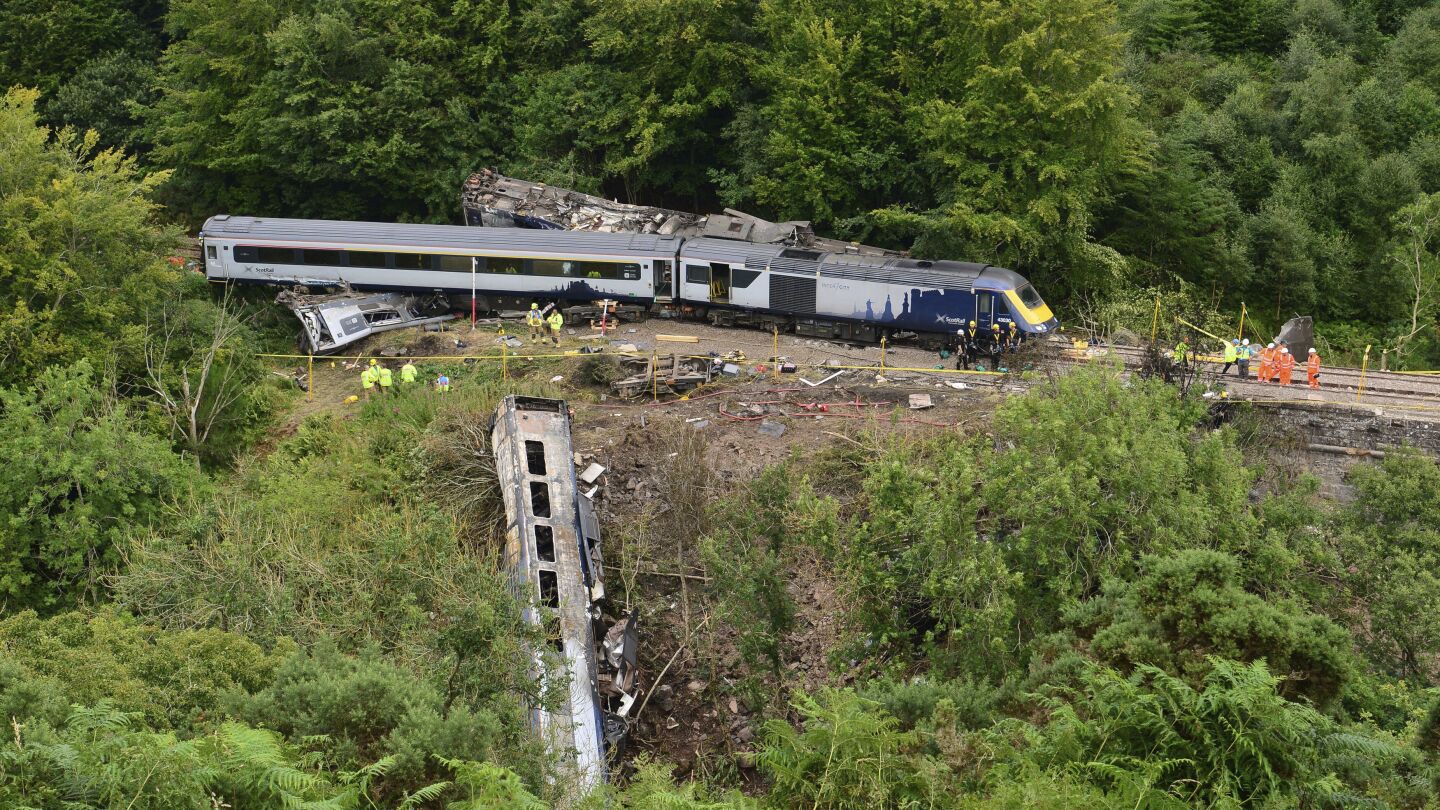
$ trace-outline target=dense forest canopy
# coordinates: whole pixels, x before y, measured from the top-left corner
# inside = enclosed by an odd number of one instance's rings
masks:
[[[1243,300],[1267,328],[1297,313],[1315,315],[1335,357],[1371,343],[1417,365],[1437,362],[1435,262],[1406,262],[1407,247],[1435,255],[1440,170],[1440,7],[1418,0],[899,0],[892,2],[757,0],[541,0],[528,4],[421,0],[70,1],[8,4],[0,12],[0,85],[37,87],[46,123],[96,129],[103,140],[138,155],[144,172],[173,172],[159,194],[171,217],[193,226],[215,212],[455,223],[461,179],[478,166],[631,201],[707,211],[730,204],[775,217],[813,219],[823,230],[938,256],[1002,263],[1031,275],[1074,322],[1134,326],[1136,302],[1166,292],[1194,317],[1221,310],[1233,322]]]
[[[1009,264],[1035,277],[1069,323],[1148,326],[1155,295],[1173,312],[1231,324],[1242,300],[1263,324],[1309,312],[1341,352],[1374,342],[1408,365],[1440,363],[1440,5],[1406,0],[605,0],[169,0],[11,0],[0,12],[0,274],[0,788],[0,808],[546,808],[561,795],[556,763],[528,731],[527,706],[553,699],[525,671],[534,633],[495,562],[482,425],[504,393],[555,395],[553,368],[427,362],[458,381],[452,395],[311,404],[255,356],[289,345],[269,306],[215,289],[167,261],[187,227],[216,212],[456,222],[459,182],[478,166],[618,197],[700,210],[728,204],[930,254]],[[1042,382],[999,404],[981,431],[855,432],[730,487],[721,500],[699,485],[702,434],[686,426],[657,509],[613,529],[619,562],[644,533],[692,537],[705,574],[686,587],[737,657],[734,680],[700,685],[756,718],[753,746],[691,767],[678,783],[669,763],[642,758],[584,806],[680,810],[735,808],[1433,807],[1440,790],[1440,464],[1403,447],[1349,473],[1350,501],[1326,499],[1313,478],[1272,464],[1273,425],[1238,404],[1221,414],[1173,387],[1098,365]],[[799,610],[791,585],[803,574],[835,585],[831,669],[814,689],[787,680]]]

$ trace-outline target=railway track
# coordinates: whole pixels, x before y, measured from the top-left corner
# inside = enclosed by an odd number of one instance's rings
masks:
[[[1302,400],[1340,405],[1391,405],[1416,409],[1434,408],[1440,412],[1440,377],[1404,374],[1395,372],[1367,370],[1363,375],[1363,391],[1361,387],[1362,371],[1356,368],[1331,366],[1323,367],[1321,373],[1322,388],[1317,392],[1307,388],[1304,364],[1297,365],[1291,386],[1285,388],[1273,383],[1263,385],[1253,376],[1257,363],[1251,363],[1251,376],[1248,381],[1240,381],[1232,372],[1224,377],[1219,376],[1223,363],[1202,362],[1202,379],[1208,382],[1224,382],[1230,390],[1251,399]],[[1145,350],[1132,347],[1110,347],[1111,353],[1121,358],[1127,367],[1138,368],[1143,361]]]

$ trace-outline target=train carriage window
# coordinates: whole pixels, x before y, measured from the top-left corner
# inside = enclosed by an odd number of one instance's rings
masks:
[[[470,256],[442,255],[439,258],[439,268],[441,271],[454,272],[470,272],[472,268],[472,262]]]
[[[736,268],[732,272],[731,289],[743,289],[749,287],[759,276],[761,272],[753,270]]]
[[[1026,307],[1033,308],[1041,306],[1043,302],[1041,298],[1031,284],[1025,283],[1017,292],[1019,297]]]
[[[337,250],[311,249],[305,249],[301,251],[304,265],[337,266],[341,264],[341,251]]]
[[[481,264],[481,272],[516,275],[524,273],[524,259],[509,257],[486,257]]]
[[[560,602],[558,576],[556,572],[542,569],[538,573],[538,581],[540,597],[542,603],[552,609],[559,610]]]
[[[977,311],[978,315],[982,320],[991,318],[993,310],[994,297],[992,293],[983,292],[977,295]]]
[[[545,259],[529,260],[529,274],[548,277],[565,276],[573,276],[576,263],[568,261]]]
[[[687,283],[708,285],[710,280],[710,269],[708,266],[696,265],[685,265],[685,282]]]
[[[553,531],[552,527],[544,525],[536,524],[533,528],[536,554],[538,559],[543,562],[556,562],[556,556]]]
[[[547,518],[551,516],[548,484],[541,482],[530,482],[531,510],[534,517],[541,518]]]
[[[247,263],[254,263],[258,261],[258,251],[255,246],[243,245],[237,245],[234,249],[233,254],[236,261]]]
[[[216,259],[218,258],[216,246],[210,244],[207,248],[207,254],[208,258],[212,259]]]
[[[430,269],[429,256],[421,254],[397,253],[394,256],[394,267],[398,269]]]
[[[285,264],[295,264],[295,250],[290,248],[264,247],[258,247],[258,260],[261,262]]]
[[[387,254],[383,252],[359,251],[347,251],[347,258],[349,266],[367,268],[385,268],[387,264]]]
[[[528,440],[524,442],[528,471],[531,475],[540,476],[546,475],[545,454],[544,445],[541,441]]]

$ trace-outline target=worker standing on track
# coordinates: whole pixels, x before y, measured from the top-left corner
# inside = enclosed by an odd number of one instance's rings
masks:
[[[546,328],[544,318],[540,312],[537,303],[532,303],[530,309],[527,313],[526,318],[526,322],[530,329],[530,338],[532,341],[537,340],[543,340]]]
[[[416,367],[408,359],[400,370],[400,380],[403,385],[408,386],[416,382],[418,371]]]
[[[1253,354],[1253,350],[1248,339],[1243,339],[1237,351],[1237,374],[1243,380],[1248,380],[1248,375],[1250,360]]]
[[[1237,363],[1238,359],[1239,339],[1235,339],[1225,343],[1223,349],[1223,364],[1221,375],[1228,373],[1231,366]]]
[[[965,368],[973,368],[978,359],[980,347],[980,337],[975,320],[970,320],[962,336],[965,353]]]
[[[1312,347],[1308,350],[1307,371],[1307,377],[1308,387],[1312,389],[1319,389],[1319,379],[1320,365],[1321,361],[1316,349]]]
[[[394,394],[393,381],[393,371],[383,363],[378,366],[378,379],[381,395],[390,395]]]
[[[550,315],[547,320],[552,341],[554,345],[558,346],[560,341],[560,331],[564,324],[564,318],[557,307]]]
[[[1260,360],[1257,376],[1260,383],[1269,383],[1274,373],[1274,367],[1275,359],[1277,354],[1274,342],[1272,342],[1259,352]]]
[[[1295,366],[1295,357],[1289,352],[1288,348],[1281,348],[1280,355],[1277,364],[1279,375],[1279,384],[1283,386],[1290,386],[1292,374]]]
[[[1012,320],[1009,324],[1008,330],[1006,334],[1006,342],[1007,350],[1013,352],[1018,350],[1023,337],[1021,332],[1019,331],[1017,323]]]
[[[372,397],[374,387],[380,378],[376,366],[377,361],[371,358],[366,368],[362,371],[361,376],[362,392],[365,399],[368,400]]]
[[[990,362],[990,371],[998,371],[1000,364],[1000,358],[1004,348],[1005,340],[998,323],[993,323],[991,329],[990,342],[989,346]]]
[[[1183,366],[1191,355],[1190,347],[1188,342],[1188,338],[1182,337],[1172,353],[1172,360],[1176,366]]]

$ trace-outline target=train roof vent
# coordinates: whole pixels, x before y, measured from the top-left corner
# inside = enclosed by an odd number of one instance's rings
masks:
[[[228,214],[221,214],[213,217],[214,220],[220,222],[228,221],[232,216]]]
[[[780,256],[787,258],[801,259],[813,261],[819,260],[822,256],[822,252],[796,249],[786,249],[781,251]]]
[[[933,262],[928,260],[919,260],[915,262],[915,266],[921,268],[928,268],[933,266]]]

